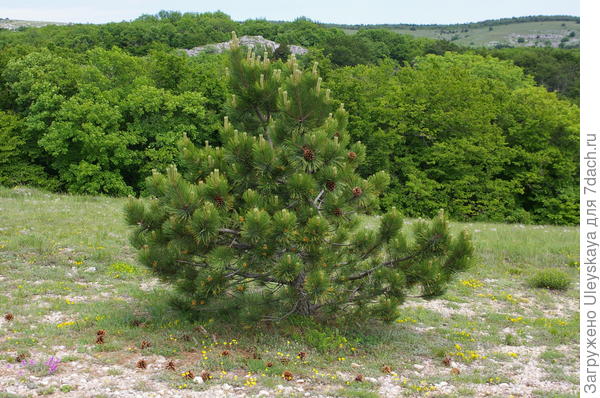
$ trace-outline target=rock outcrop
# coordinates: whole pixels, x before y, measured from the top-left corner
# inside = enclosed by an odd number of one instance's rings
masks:
[[[281,45],[274,41],[268,40],[261,36],[243,36],[239,38],[240,45],[252,48],[259,46],[273,51]],[[188,55],[193,56],[203,52],[210,52],[221,53],[224,51],[229,49],[231,45],[231,41],[221,43],[209,44],[184,50]],[[295,45],[289,45],[290,53],[297,55],[302,55],[307,53],[309,49]]]

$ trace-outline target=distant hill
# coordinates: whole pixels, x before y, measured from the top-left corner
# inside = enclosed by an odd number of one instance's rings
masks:
[[[579,47],[580,35],[580,17],[555,15],[557,16],[532,16],[507,18],[470,23],[441,25],[437,24],[423,25],[403,23],[399,24],[353,25],[320,23],[320,25],[338,28],[349,34],[353,34],[362,29],[384,29],[412,36],[446,40],[463,46],[484,47]],[[40,27],[48,25],[67,25],[69,23],[37,21],[14,20],[6,18],[0,20],[0,29],[15,30],[30,27]],[[281,23],[284,21],[268,21],[274,23]]]
[[[48,25],[68,25],[68,23],[56,22],[36,21],[16,20],[5,18],[0,18],[0,29],[16,30],[20,28],[35,27],[40,27]]]
[[[545,47],[549,46],[556,47],[578,47],[580,38],[580,17],[556,15],[558,16],[534,16],[507,18],[462,24],[440,25],[396,24],[360,25],[322,24],[328,27],[335,27],[343,30],[350,35],[361,29],[386,29],[402,34],[408,34],[412,36],[446,40],[465,46],[480,47],[502,47],[506,46],[517,47]]]

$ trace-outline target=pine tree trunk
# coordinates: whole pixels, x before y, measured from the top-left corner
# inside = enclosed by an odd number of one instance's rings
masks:
[[[305,291],[299,292],[300,295],[299,295],[297,307],[295,312],[301,315],[304,315],[309,316],[314,314],[314,307],[310,302],[308,295]]]
[[[309,316],[314,314],[315,307],[310,301],[309,295],[304,288],[305,275],[303,271],[298,276],[292,285],[296,293],[297,301],[296,308],[294,312],[303,315]]]

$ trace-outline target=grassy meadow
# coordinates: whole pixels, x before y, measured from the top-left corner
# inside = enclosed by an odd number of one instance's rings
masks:
[[[134,250],[128,245],[128,232],[122,212],[125,199],[58,195],[26,188],[0,188],[0,333],[0,397],[306,397],[508,397],[577,397],[579,388],[579,271],[578,254],[579,228],[568,227],[467,223],[453,223],[453,229],[468,228],[474,237],[477,257],[475,268],[459,276],[440,300],[408,299],[401,318],[390,325],[375,323],[359,325],[317,324],[303,319],[289,319],[281,323],[242,324],[211,317],[193,321],[168,304],[170,291],[137,263]],[[529,287],[530,280],[539,270],[560,270],[571,283],[565,291]],[[375,218],[365,220],[366,228],[376,224]]]
[[[432,28],[421,27],[415,30],[405,29],[389,29],[397,33],[427,38],[448,40],[461,45],[479,47],[493,46],[497,44],[505,44],[515,46],[545,46],[548,39],[556,48],[562,38],[568,36],[570,32],[575,32],[575,36],[569,38],[571,42],[578,42],[580,38],[580,25],[573,21],[544,21],[542,22],[529,22],[515,23],[493,26],[491,31],[487,26],[475,28],[470,28],[466,31],[460,31],[464,28],[460,25],[456,28],[449,27],[443,30]],[[355,34],[358,30],[344,29],[347,34]],[[517,41],[521,36],[524,42]],[[451,30],[457,32],[447,33]]]

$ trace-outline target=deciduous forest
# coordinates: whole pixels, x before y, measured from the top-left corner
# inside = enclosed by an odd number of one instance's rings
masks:
[[[302,18],[292,22],[271,22],[263,20],[235,21],[221,12],[199,14],[162,11],[156,15],[144,15],[133,21],[98,25],[82,24],[0,31],[0,185],[31,185],[58,192],[120,196],[146,194],[143,182],[154,169],[162,171],[172,164],[180,164],[177,145],[184,133],[193,143],[221,145],[218,129],[227,113],[231,90],[224,77],[227,55],[207,52],[191,57],[180,50],[230,40],[232,30],[239,35],[258,35],[285,45],[274,56],[286,59],[286,46],[299,45],[310,50],[298,60],[304,68],[318,62],[324,88],[331,88],[337,105],[343,103],[350,116],[348,130],[352,141],[361,141],[366,147],[366,158],[358,171],[363,177],[384,169],[392,178],[380,204],[385,210],[395,206],[411,217],[431,217],[442,207],[452,219],[555,224],[578,223],[579,55],[578,48],[469,48],[446,41],[399,34],[385,29],[359,29],[355,35]]]

